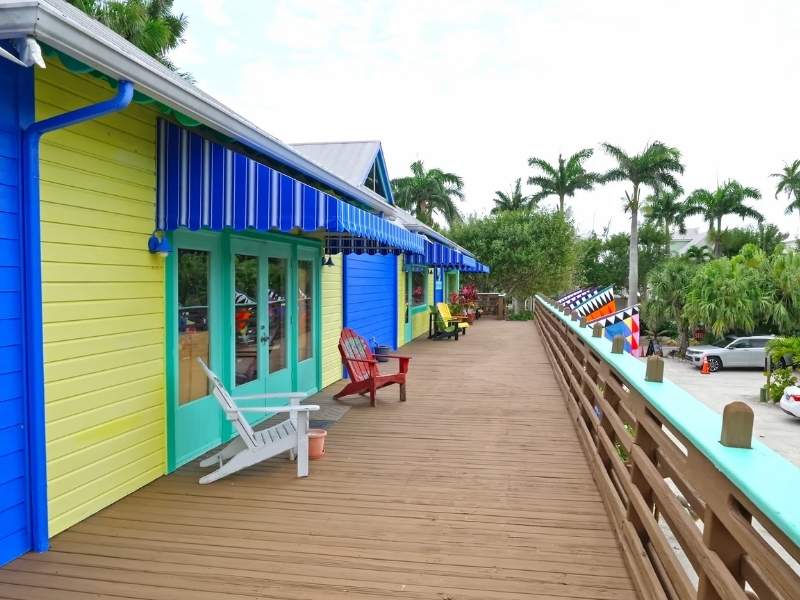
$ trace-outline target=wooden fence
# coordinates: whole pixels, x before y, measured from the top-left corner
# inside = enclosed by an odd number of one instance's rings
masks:
[[[727,406],[724,419],[683,390],[662,378],[659,358],[647,363],[622,352],[621,338],[613,343],[603,337],[599,327],[593,331],[547,298],[536,297],[536,321],[580,439],[616,531],[634,581],[643,599],[717,600],[800,600],[800,470],[759,442],[752,442],[752,410],[741,402]]]

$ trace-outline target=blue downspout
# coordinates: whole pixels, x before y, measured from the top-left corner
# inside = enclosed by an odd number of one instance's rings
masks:
[[[44,367],[42,309],[41,248],[39,182],[39,143],[42,136],[46,133],[122,110],[129,105],[133,97],[133,83],[120,80],[116,95],[110,99],[27,125],[22,133],[23,185],[22,221],[23,245],[24,300],[26,353],[25,359],[27,402],[28,438],[30,474],[30,497],[33,510],[31,527],[32,549],[39,552],[47,550],[49,538],[48,529],[44,392]]]

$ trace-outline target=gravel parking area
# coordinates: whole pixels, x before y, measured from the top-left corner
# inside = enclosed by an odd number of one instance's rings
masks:
[[[740,369],[724,370],[707,375],[701,375],[699,371],[686,362],[673,359],[665,358],[665,376],[711,408],[721,414],[725,405],[733,401],[744,401],[754,409],[754,434],[766,445],[779,453],[800,468],[800,420],[784,413],[777,404],[759,402],[759,390],[765,381],[763,374],[760,370]]]

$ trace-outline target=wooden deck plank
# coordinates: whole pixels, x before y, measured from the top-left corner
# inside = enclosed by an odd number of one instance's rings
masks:
[[[196,483],[203,471],[193,464],[155,482],[54,538],[50,553],[26,555],[0,571],[0,598],[150,598],[170,600],[217,598],[281,598],[301,600],[404,598],[440,600],[513,600],[555,598],[632,599],[636,597],[608,519],[571,424],[538,334],[531,323],[480,321],[460,341],[418,341],[400,350],[413,356],[407,403],[399,403],[397,389],[380,390],[376,409],[360,398],[348,400],[354,407],[328,431],[328,456],[311,464],[311,478],[296,479],[292,464],[277,458],[205,487]],[[323,391],[330,396],[338,386]]]

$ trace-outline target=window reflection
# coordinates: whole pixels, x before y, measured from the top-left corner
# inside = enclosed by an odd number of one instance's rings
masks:
[[[298,360],[301,361],[311,358],[313,354],[313,341],[312,337],[313,327],[313,264],[309,261],[302,260],[298,262],[298,284],[299,288],[298,295]]]
[[[411,278],[412,305],[417,306],[425,303],[425,294],[426,272],[416,271],[411,271]]]
[[[253,256],[236,255],[234,259],[234,276],[235,286],[234,309],[234,328],[236,360],[236,385],[242,385],[258,378],[258,340],[259,336],[258,325],[258,258]]]
[[[271,374],[287,367],[287,305],[286,301],[287,273],[287,260],[283,258],[269,258],[268,265],[268,306],[269,328],[269,370]]]
[[[209,252],[178,248],[178,317],[179,339],[179,404],[185,404],[208,395],[208,381],[196,359],[200,358],[209,365],[209,304],[208,299],[209,263]]]

